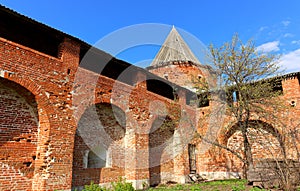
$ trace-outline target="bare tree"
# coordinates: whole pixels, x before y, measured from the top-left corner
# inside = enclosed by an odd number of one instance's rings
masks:
[[[253,113],[261,118],[267,118],[274,117],[273,112],[279,108],[280,103],[280,99],[276,99],[282,92],[281,79],[275,76],[279,74],[278,56],[268,53],[257,51],[254,43],[251,39],[247,43],[243,44],[238,35],[234,35],[231,42],[228,42],[219,48],[215,48],[212,44],[210,47],[210,56],[212,63],[218,74],[223,80],[221,85],[223,90],[225,91],[226,98],[220,100],[226,102],[227,102],[227,110],[230,116],[234,116],[239,131],[241,131],[243,139],[243,151],[242,155],[225,146],[211,140],[203,140],[223,148],[237,156],[237,157],[243,161],[246,172],[253,167],[253,159],[251,147],[249,139],[249,130],[253,125],[251,122]],[[200,94],[206,92],[202,89],[207,87],[205,84],[201,85],[197,85]]]
[[[287,125],[288,117],[285,117],[282,121],[280,120],[276,121],[281,125],[282,129],[280,133],[276,132],[281,139],[283,144],[280,145],[281,153],[282,153],[281,157],[275,157],[276,155],[272,146],[274,146],[273,142],[268,139],[268,137],[265,137],[268,147],[266,144],[262,144],[262,146],[270,155],[274,157],[270,159],[260,161],[260,165],[264,168],[261,170],[261,174],[265,176],[268,174],[267,180],[266,177],[261,177],[261,179],[265,179],[266,181],[261,183],[263,187],[277,186],[283,190],[287,190],[291,191],[296,189],[299,184],[300,172],[299,174],[300,167],[299,160],[300,162],[299,143],[299,134],[300,136],[299,128],[299,124],[293,122]]]

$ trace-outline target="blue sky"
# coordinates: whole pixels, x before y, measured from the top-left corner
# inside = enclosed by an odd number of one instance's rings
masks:
[[[113,32],[125,27],[138,24],[149,23],[157,23],[166,24],[170,27],[173,25],[193,35],[205,45],[213,44],[219,46],[225,42],[230,40],[235,33],[239,33],[241,40],[246,41],[251,38],[255,41],[258,48],[277,54],[281,54],[281,63],[287,70],[287,72],[296,71],[300,71],[300,0],[294,0],[279,1],[273,0],[250,0],[252,1],[230,0],[225,1],[217,0],[203,0],[181,1],[172,0],[130,1],[113,0],[109,1],[91,0],[82,1],[76,0],[65,0],[61,1],[55,0],[36,0],[26,1],[0,0],[0,4],[52,27],[79,38],[91,44],[95,44],[98,40],[102,39]],[[116,55],[117,57],[138,65],[144,67],[143,60],[152,60],[160,47],[156,45],[145,45],[126,50]],[[160,42],[162,43],[167,34],[168,30],[160,33]]]

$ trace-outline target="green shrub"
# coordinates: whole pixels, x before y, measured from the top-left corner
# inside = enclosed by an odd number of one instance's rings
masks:
[[[83,190],[81,191],[108,191],[110,190],[99,186],[98,184],[94,184],[92,181],[90,185],[85,185]]]
[[[232,191],[244,191],[245,189],[245,185],[241,184],[237,184],[239,185],[232,186]]]
[[[120,181],[111,183],[113,188],[113,191],[134,191],[134,189],[132,185],[132,183],[125,182],[125,179],[119,178],[119,180]]]
[[[99,186],[98,184],[94,184],[92,181],[90,185],[85,185],[83,190],[81,191],[134,191],[134,189],[132,185],[132,183],[129,183],[125,182],[125,180],[121,178],[118,178],[120,179],[116,182],[113,182],[111,183],[112,189],[107,188]]]

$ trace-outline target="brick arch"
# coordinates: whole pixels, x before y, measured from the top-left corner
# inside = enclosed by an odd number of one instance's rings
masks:
[[[8,76],[10,75],[4,75],[4,79],[14,82],[18,84],[26,89],[34,95],[38,106],[38,108],[43,110],[43,112],[42,116],[38,116],[40,117],[39,120],[41,124],[45,125],[45,128],[48,129],[50,128],[49,116],[48,115],[49,113],[47,107],[48,109],[49,102],[48,104],[48,99],[44,90],[42,90],[40,85],[39,85],[28,77],[22,76],[22,78],[18,77],[14,75]]]
[[[117,141],[123,138],[124,138],[126,130],[126,119],[127,117],[125,111],[116,105],[108,102],[99,102],[94,104],[90,104],[81,115],[80,119],[77,124],[76,132],[79,136],[81,129],[78,129],[80,125],[84,126],[87,125],[85,124],[94,126],[101,125],[104,127],[104,132],[102,132],[107,134],[107,138],[112,140],[113,141]],[[91,144],[95,142],[96,142],[95,139],[91,139]],[[100,129],[93,129],[97,131]],[[96,134],[99,132],[95,132]]]
[[[114,104],[102,102],[103,103],[98,103],[94,105],[96,105],[97,113],[102,124],[106,126],[112,127],[115,126],[112,130],[112,128],[106,128],[105,126],[105,130],[111,138],[112,139],[115,141],[119,140],[123,138],[124,138],[126,130],[126,115],[125,111],[121,109],[121,108]],[[103,110],[111,110],[112,113],[103,112]],[[110,115],[108,119],[104,118],[107,117],[104,115]],[[110,125],[108,120],[112,120],[113,121],[110,121]],[[115,128],[118,126],[120,128]],[[121,132],[121,134],[118,133]]]
[[[121,110],[125,112],[123,113],[127,113],[125,111],[127,108],[126,109],[127,105],[124,105],[115,101],[112,103],[109,98],[109,101],[107,98],[107,100],[105,99],[101,100],[101,101],[97,99],[94,103],[89,105],[89,106],[94,105],[101,105],[99,104],[108,105],[113,105],[111,106],[116,107]],[[110,99],[111,97],[111,92],[110,94]]]
[[[123,105],[122,103],[117,103],[119,102],[114,101],[114,103],[111,102],[111,95],[112,93],[109,88],[109,91],[106,91],[106,98],[104,99],[100,98],[95,95],[94,100],[91,100],[89,97],[86,101],[85,98],[87,97],[79,98],[83,100],[83,102],[79,103],[82,105],[78,105],[74,106],[76,107],[74,115],[75,117],[76,123],[78,123],[85,111],[92,106],[100,104],[110,104],[115,106],[119,108],[124,111],[127,109],[127,105]],[[104,92],[99,91],[95,91],[95,94],[100,94]],[[121,92],[120,94],[122,94]],[[76,99],[78,99],[77,97]]]
[[[261,160],[268,158],[280,158],[284,156],[284,144],[282,136],[278,130],[270,124],[266,122],[259,120],[250,120],[249,122],[250,128],[249,126],[247,136],[251,146],[252,154],[254,165]],[[224,146],[225,145],[232,150],[239,153],[243,157],[243,139],[240,128],[237,123],[236,123],[224,133],[224,136],[221,142]],[[226,152],[224,156],[226,159],[226,169],[232,172],[243,172],[243,164],[241,160],[237,158],[233,153]]]
[[[76,112],[75,114],[77,121],[76,121],[78,125],[78,123],[81,118],[86,110],[96,105],[102,104],[109,105],[113,105],[123,111],[127,110],[126,109],[123,105],[119,104],[113,103],[110,102],[110,99],[106,99],[100,100],[102,99],[97,99],[92,102],[91,101],[83,103],[82,105],[76,107]]]
[[[174,153],[173,152],[173,139],[176,128],[176,124],[174,120],[169,116],[157,116],[153,121],[149,134],[149,165],[150,181],[150,185],[156,185],[163,182],[170,180],[173,173],[174,164],[173,157]]]
[[[282,136],[279,130],[274,127],[270,124],[261,120],[250,120],[249,122],[249,126],[252,128],[257,129],[257,126],[261,129],[266,131],[273,135],[279,142],[281,144],[283,144],[283,141]],[[233,125],[225,132],[223,134],[220,141],[222,144],[226,145],[229,138],[236,132],[240,130],[238,123],[236,123]],[[243,123],[245,123],[244,121]]]
[[[12,179],[17,181],[22,180],[22,181],[16,185],[23,187],[20,189],[28,189],[39,190],[43,189],[43,180],[40,179],[43,172],[39,171],[43,162],[45,154],[43,150],[45,141],[48,137],[48,132],[43,131],[49,129],[50,125],[45,105],[43,105],[47,100],[45,95],[40,90],[38,85],[27,77],[19,78],[13,75],[4,74],[4,76],[0,77],[3,81],[7,90],[11,89],[10,94],[7,94],[8,96],[15,91],[15,101],[9,104],[13,104],[22,103],[18,106],[23,107],[16,109],[20,111],[13,111],[12,115],[15,115],[15,120],[19,119],[20,117],[25,116],[24,120],[21,124],[20,134],[10,133],[11,138],[17,142],[14,144],[20,144],[22,148],[17,152],[13,152],[21,158],[17,163],[12,161],[14,157],[9,159],[7,164],[2,164],[2,166],[10,165],[9,161],[13,162],[14,166],[7,169],[3,167],[2,171],[6,169],[6,173],[13,172],[17,172]],[[26,124],[32,119],[28,116],[28,111],[34,119],[35,125]],[[13,121],[14,126],[18,125],[18,121]],[[15,113],[21,111],[20,115]],[[10,187],[13,189],[19,189],[17,188]],[[23,161],[23,165],[19,163]],[[13,148],[18,148],[17,145]]]
[[[43,130],[50,130],[50,124],[49,117],[48,104],[49,106],[48,100],[49,100],[46,95],[45,91],[40,88],[42,87],[29,78],[24,76],[21,77],[23,78],[20,78],[14,75],[8,76],[10,75],[4,75],[4,79],[6,79],[17,84],[18,84],[26,89],[34,95],[39,111],[38,110],[39,117],[40,129]]]
[[[126,116],[124,111],[119,107],[113,104],[106,102],[98,102],[98,103],[88,105],[78,121],[77,128],[74,138],[73,163],[72,172],[72,188],[74,188],[88,184],[92,181],[97,184],[106,182],[117,181],[118,176],[124,176],[125,157],[124,142],[126,127]],[[92,155],[97,163],[97,157],[101,158],[101,165],[88,165],[89,160]],[[106,158],[106,165],[104,168],[103,163]],[[100,150],[106,152],[97,153]],[[103,159],[102,153],[106,155]],[[100,124],[103,128],[99,126]]]
[[[42,92],[38,91],[40,90],[40,86],[30,79],[24,76],[21,77],[23,78],[20,78],[15,75],[11,75],[7,74],[9,75],[4,75],[4,78],[8,80],[12,81],[20,85],[28,90],[36,96],[40,94]]]

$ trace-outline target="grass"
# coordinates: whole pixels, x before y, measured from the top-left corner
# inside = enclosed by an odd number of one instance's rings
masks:
[[[160,185],[154,188],[150,188],[139,191],[268,191],[264,189],[254,188],[251,186],[247,186],[247,180],[231,179],[229,180],[220,180],[216,181],[204,182],[197,184],[176,184]],[[134,188],[133,188],[131,183],[128,183],[124,181],[126,180],[120,178],[118,182],[112,183],[112,188],[108,188],[100,187],[99,185],[92,183],[89,185],[85,185],[83,191],[134,191]]]
[[[187,184],[181,185],[183,184],[171,185],[160,185],[154,188],[150,188],[146,190],[149,191],[261,191],[261,189],[257,188],[251,188],[253,187],[247,185],[247,181],[245,180],[229,179],[231,180],[222,180],[207,182],[205,182],[197,184]]]

